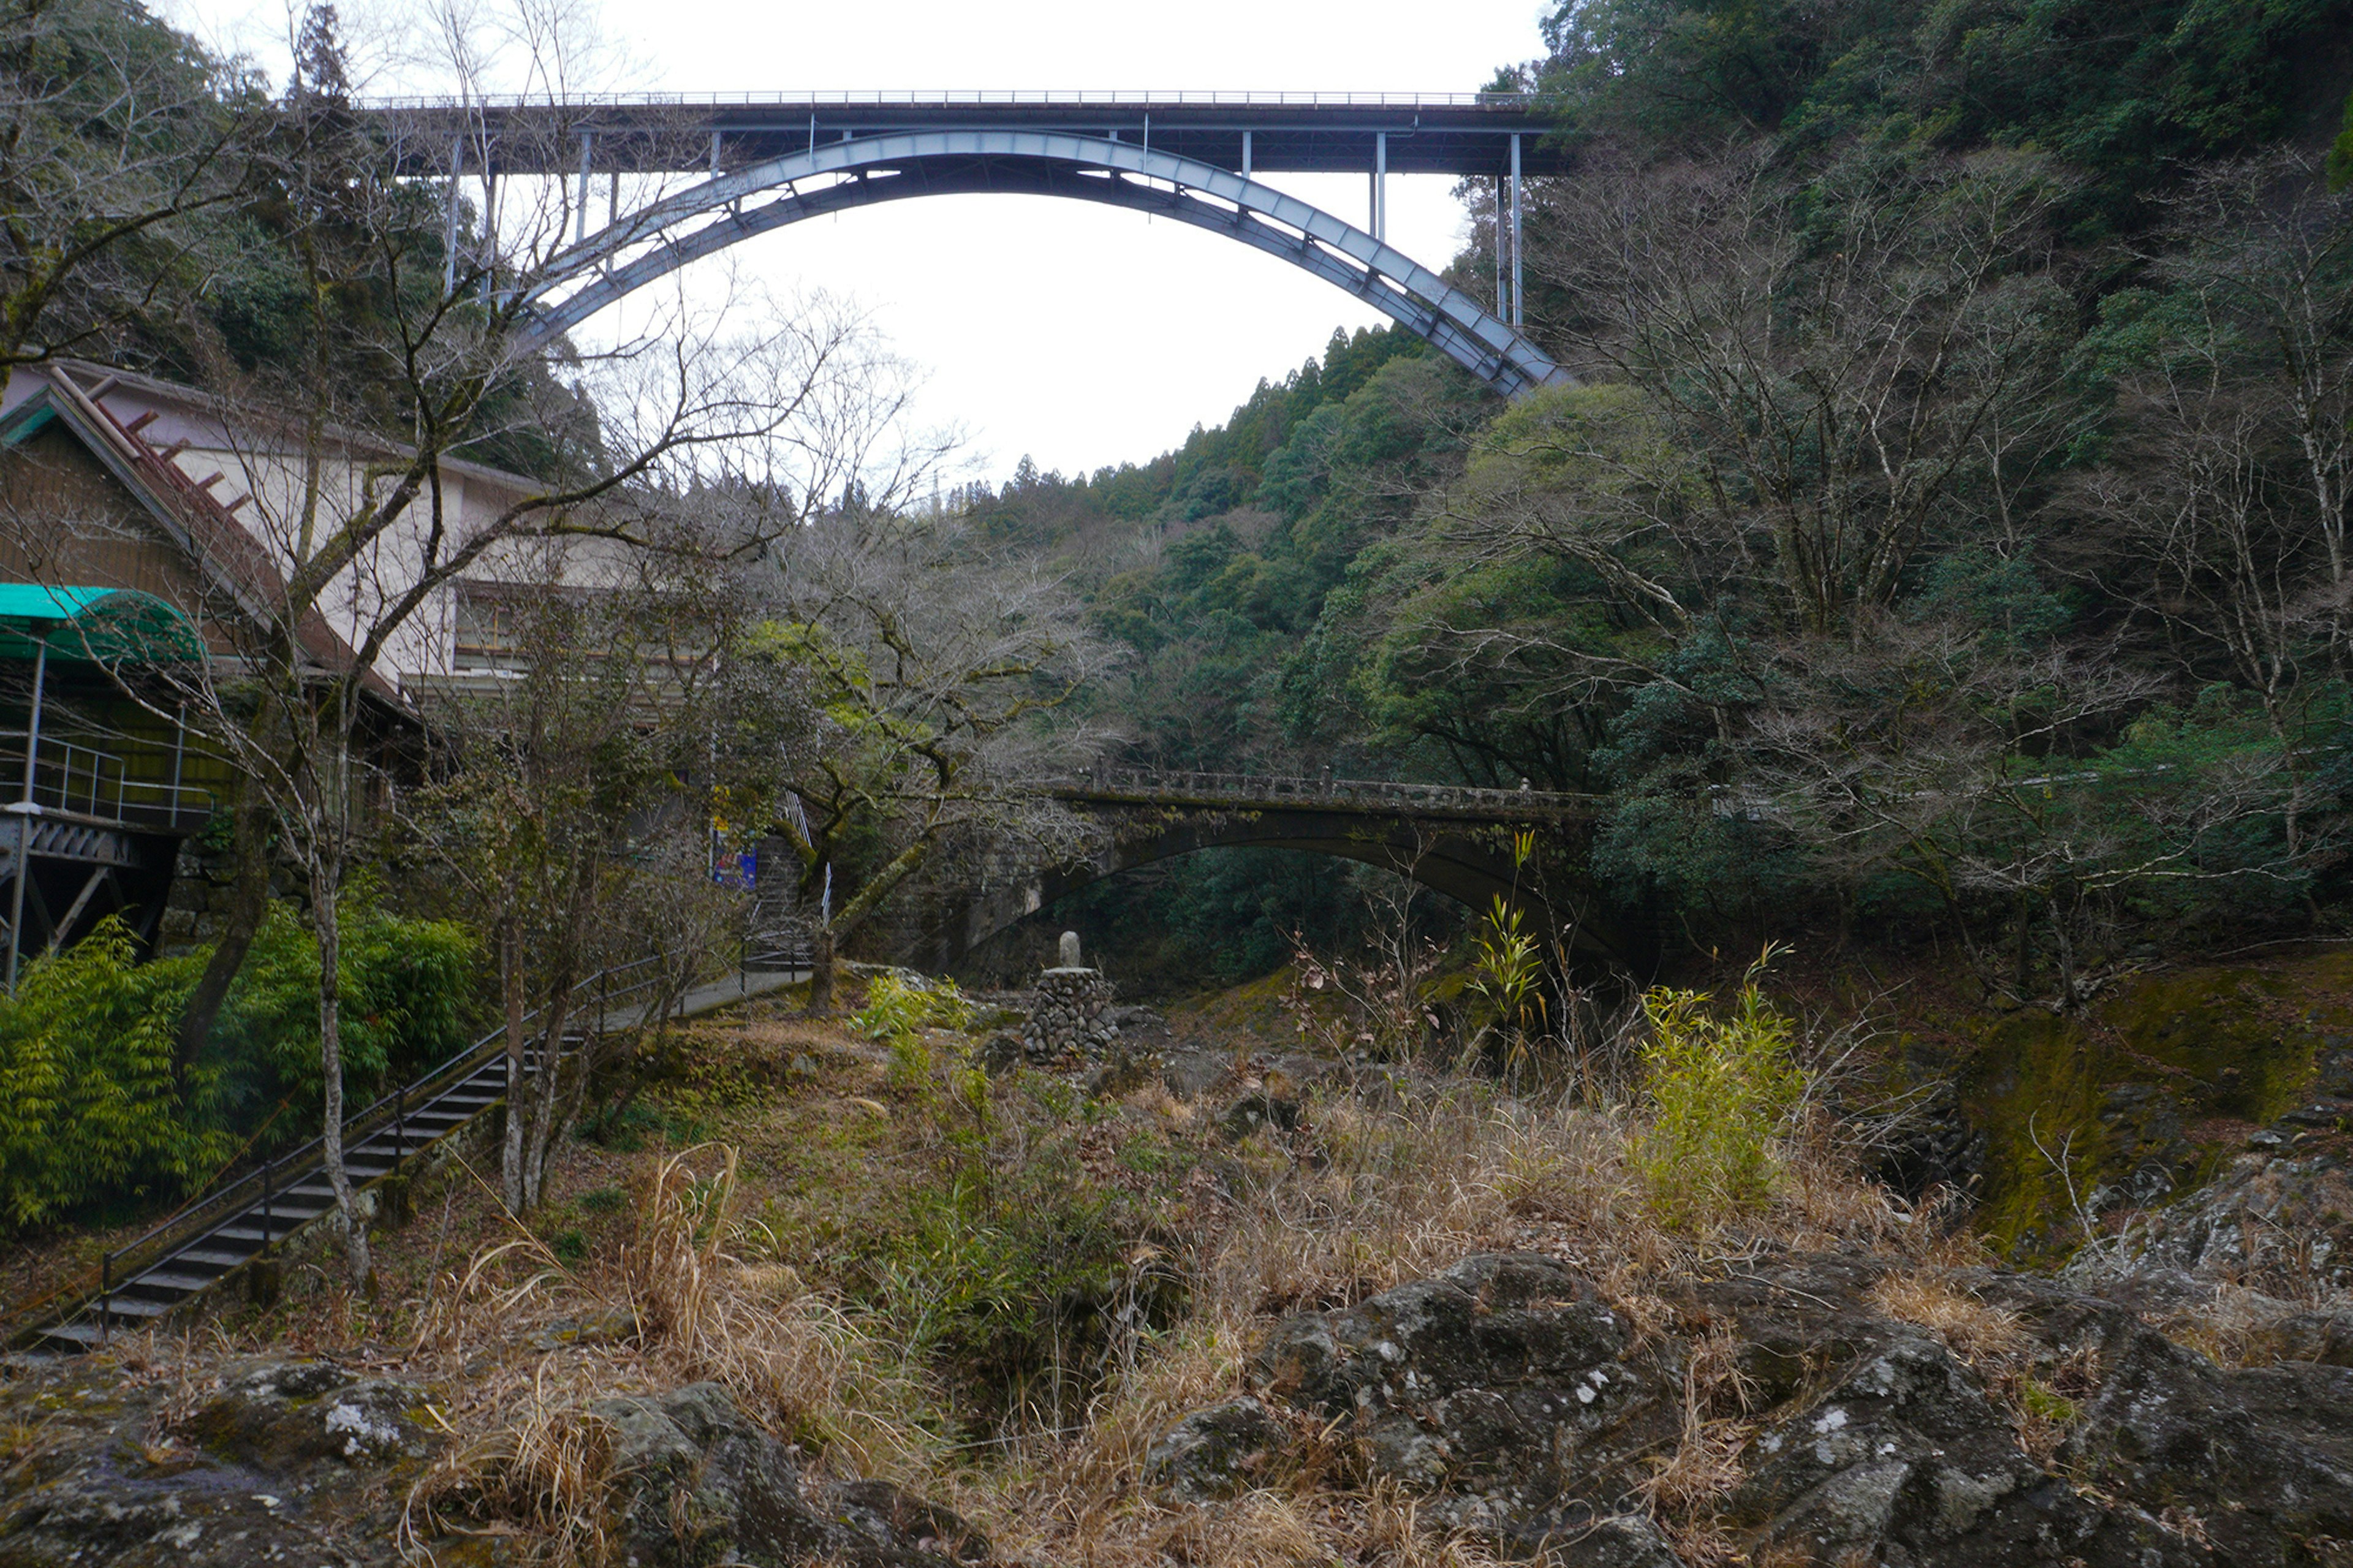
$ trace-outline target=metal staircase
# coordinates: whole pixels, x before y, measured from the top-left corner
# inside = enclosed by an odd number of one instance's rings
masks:
[[[117,1328],[145,1326],[178,1310],[334,1211],[334,1195],[325,1174],[322,1142],[315,1140],[219,1185],[128,1245],[102,1254],[95,1285],[20,1312],[3,1337],[15,1342],[71,1352],[102,1345]],[[503,1026],[445,1064],[344,1120],[344,1169],[355,1188],[381,1183],[503,1101],[508,1089]],[[660,977],[657,959],[649,958],[595,973],[574,987],[567,1014],[574,1021],[555,1046],[559,1060],[604,1034],[646,1023]],[[784,949],[744,956],[740,970],[723,982],[688,993],[670,1016],[690,1016],[754,994],[753,973],[764,973],[758,990],[771,989],[806,973],[806,951]],[[535,1074],[547,1059],[544,1036],[533,1036],[525,1052],[524,1070]],[[528,1030],[544,1015],[536,1012],[524,1020]]]

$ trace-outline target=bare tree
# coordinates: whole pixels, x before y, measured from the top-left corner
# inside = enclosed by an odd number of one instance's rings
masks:
[[[1056,711],[1109,661],[1108,647],[1086,626],[1075,595],[1029,563],[996,556],[953,519],[913,520],[853,505],[816,518],[780,545],[781,588],[764,648],[779,674],[807,683],[807,698],[823,721],[815,749],[790,771],[800,806],[787,831],[801,858],[800,900],[817,939],[811,1010],[830,1008],[835,955],[910,878],[951,847],[1064,860],[1084,839],[1075,817],[1030,788],[1038,779],[1070,770],[1092,754],[1097,741],[1082,726],[1051,723]]]
[[[710,825],[715,791],[756,810],[755,796],[773,794],[773,757],[765,777],[751,781],[732,753],[723,784],[717,774],[719,669],[743,629],[735,612],[748,602],[732,581],[728,552],[684,526],[654,552],[595,552],[604,558],[583,563],[580,547],[532,549],[473,591],[501,628],[494,667],[431,682],[423,703],[442,760],[434,780],[407,801],[404,819],[492,942],[506,1029],[509,1112],[502,1166],[505,1202],[517,1214],[539,1205],[549,1147],[577,1114],[607,1020],[582,1018],[587,1047],[573,1059],[558,1059],[579,984],[607,962],[651,958],[660,968],[656,992],[669,998],[702,971],[708,952],[679,940],[739,902],[711,876]],[[536,1011],[543,1045],[536,1073],[529,1070],[526,1016]]]
[[[301,356],[250,374],[216,366],[214,420],[247,496],[234,515],[199,490],[185,499],[190,531],[209,559],[209,602],[195,607],[232,654],[193,668],[177,694],[207,742],[241,770],[304,882],[320,956],[326,1165],[358,1279],[370,1266],[343,1158],[338,898],[381,797],[383,731],[403,723],[402,674],[431,667],[453,585],[518,546],[569,539],[649,548],[716,448],[761,448],[828,404],[826,390],[861,363],[862,325],[835,314],[782,322],[745,342],[707,328],[647,335],[602,356],[547,366],[535,344],[526,302],[505,280],[531,274],[566,240],[563,196],[545,191],[498,205],[496,228],[447,271],[441,206],[401,172],[397,148],[351,123],[321,81],[301,79],[289,94],[269,145],[280,254],[312,305]],[[206,994],[221,994],[239,954],[233,937],[217,951]],[[488,455],[533,470],[503,478],[462,466]]]
[[[1482,514],[1482,530],[1564,551],[1604,572],[1647,615],[1680,616],[1683,601],[1638,563],[1641,551],[1659,544],[1694,584],[1746,583],[1770,593],[1795,630],[1846,636],[1895,599],[1919,551],[1966,528],[1971,509],[2014,493],[2065,439],[2064,405],[2055,398],[2069,304],[2052,279],[2052,215],[2064,187],[2046,165],[2016,153],[1888,167],[1859,154],[1828,173],[1801,211],[1760,154],[1715,165],[1599,170],[1579,177],[1546,217],[1545,246],[1530,260],[1571,302],[1553,329],[1586,369],[1640,395],[1639,417],[1620,421],[1614,442],[1563,451],[1573,461],[1548,507],[1504,504]],[[1577,515],[1589,495],[1597,502],[1589,525]]]
[[[2121,601],[2189,680],[2225,679],[2257,700],[2292,786],[2283,810],[2289,851],[2305,849],[2316,758],[2305,727],[2317,677],[2353,673],[2353,564],[2347,536],[2353,460],[2353,198],[2327,192],[2316,160],[2289,152],[2208,172],[2178,202],[2167,236],[2176,243],[2154,268],[2165,289],[2138,295],[2124,331],[2138,350],[2121,374],[2110,460],[2084,479],[2073,498],[2099,526],[2081,537],[2070,559]]]

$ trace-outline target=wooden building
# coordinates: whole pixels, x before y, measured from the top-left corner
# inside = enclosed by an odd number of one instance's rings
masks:
[[[87,364],[63,362],[16,371],[0,397],[0,977],[11,989],[24,962],[119,911],[151,946],[201,938],[199,880],[216,812],[238,785],[235,771],[192,736],[178,700],[194,659],[207,676],[232,675],[284,595],[294,500],[305,485],[358,495],[370,470],[400,452],[353,437],[287,432],[187,388]],[[375,783],[417,748],[416,691],[485,663],[481,622],[513,552],[487,557],[477,584],[452,584],[411,615],[361,675],[367,773]],[[323,672],[354,668],[353,644],[400,583],[424,528],[479,526],[537,488],[533,481],[471,464],[444,463],[438,517],[405,521],[337,578],[296,623],[303,657]]]

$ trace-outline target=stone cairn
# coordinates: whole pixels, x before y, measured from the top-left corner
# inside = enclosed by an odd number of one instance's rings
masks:
[[[1043,1064],[1070,1054],[1098,1059],[1119,1030],[1109,1016],[1115,991],[1100,971],[1083,965],[1078,933],[1067,931],[1060,936],[1059,965],[1042,972],[1036,986],[1037,999],[1022,1035],[1022,1052],[1030,1062]]]

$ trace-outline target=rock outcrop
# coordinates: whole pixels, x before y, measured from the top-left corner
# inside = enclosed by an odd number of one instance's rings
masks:
[[[715,1563],[840,1564],[842,1568],[944,1568],[987,1560],[987,1542],[949,1510],[922,1502],[883,1481],[813,1485],[791,1449],[743,1417],[723,1387],[701,1383],[658,1396],[611,1400],[596,1407],[613,1430],[612,1461],[620,1555],[642,1568],[694,1568]]]
[[[422,1415],[431,1395],[412,1384],[361,1376],[329,1361],[264,1362],[232,1364],[210,1388],[181,1389],[101,1365],[9,1357],[0,1430],[16,1435],[0,1458],[0,1563],[14,1568],[174,1563],[195,1568],[235,1568],[264,1563],[396,1563],[401,1480],[419,1470],[433,1446]]]
[[[1541,1255],[1486,1255],[1341,1310],[1296,1315],[1270,1334],[1250,1371],[1255,1396],[1186,1417],[1155,1445],[1148,1478],[1176,1498],[1208,1498],[1282,1472],[1295,1411],[1354,1446],[1366,1469],[1423,1498],[1426,1518],[1475,1531],[1507,1552],[1571,1563],[1665,1567],[1682,1562],[1669,1528],[1706,1528],[1757,1562],[1934,1568],[2034,1563],[2098,1568],[2182,1568],[2352,1562],[2353,1370],[2306,1362],[2231,1371],[2167,1340],[2124,1306],[2037,1279],[1978,1270],[1938,1280],[1947,1300],[1974,1299],[2007,1338],[1998,1365],[1883,1309],[1873,1289],[1893,1265],[1870,1257],[1772,1256],[1645,1302],[1641,1323],[1573,1268]],[[1706,1500],[1683,1514],[1655,1506],[1679,1449],[1730,1433],[1738,1442]],[[1734,1401],[1734,1418],[1695,1428],[1710,1399]]]
[[[0,1364],[0,1563],[8,1568],[242,1568],[267,1563],[398,1564],[404,1502],[446,1440],[431,1413],[444,1402],[425,1386],[362,1375],[329,1361],[246,1362],[220,1368],[209,1386],[195,1391],[91,1359],[66,1362],[16,1358]],[[691,1568],[723,1562],[786,1568],[821,1563],[854,1568],[954,1568],[987,1560],[987,1542],[954,1514],[880,1482],[818,1480],[790,1448],[746,1419],[721,1387],[697,1384],[657,1396],[608,1400],[594,1409],[609,1431],[606,1534],[637,1568]]]

